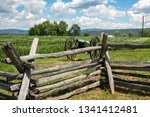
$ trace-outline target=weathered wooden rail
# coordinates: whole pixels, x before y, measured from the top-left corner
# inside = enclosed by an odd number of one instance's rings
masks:
[[[113,44],[107,43],[107,35],[102,32],[101,39],[101,46],[90,47],[79,49],[47,54],[36,54],[37,47],[38,43],[38,38],[34,39],[28,56],[19,56],[19,55],[11,44],[4,45],[3,50],[8,58],[1,58],[0,61],[4,64],[11,64],[15,66],[19,73],[20,74],[14,74],[2,71],[0,71],[0,88],[4,92],[0,92],[0,96],[9,99],[16,99],[20,100],[31,99],[65,99],[73,95],[78,94],[98,86],[102,84],[104,80],[108,81],[112,95],[115,91],[115,86],[131,88],[138,90],[143,90],[149,93],[150,89],[150,83],[147,81],[137,81],[131,80],[121,79],[115,76],[113,79],[113,74],[118,74],[129,75],[150,78],[150,75],[137,75],[133,73],[123,73],[114,70],[130,70],[143,71],[150,72],[150,63],[146,62],[140,62],[118,61],[111,61],[109,55],[108,51],[110,47],[137,48],[150,48],[150,45],[122,44]],[[34,59],[55,58],[66,56],[68,55],[81,53],[84,52],[93,51],[99,49],[100,53],[99,59],[95,60],[88,60],[81,62],[73,62],[70,64],[60,65],[35,71],[31,70],[35,68]],[[105,79],[100,76],[105,76]]]

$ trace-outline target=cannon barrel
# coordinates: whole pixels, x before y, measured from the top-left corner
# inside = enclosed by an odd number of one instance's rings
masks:
[[[75,40],[77,41],[78,47],[78,48],[82,48],[90,46],[90,42],[88,41],[83,40],[79,39]]]

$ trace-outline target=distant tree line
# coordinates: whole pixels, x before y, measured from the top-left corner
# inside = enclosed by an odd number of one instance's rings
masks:
[[[150,30],[144,30],[143,33],[143,37],[150,37]],[[142,31],[139,31],[139,34],[142,35]]]
[[[115,33],[114,31],[114,36],[117,37],[134,37],[135,36],[133,32],[129,32],[126,34],[122,35],[121,32],[117,31]]]
[[[135,37],[135,34],[133,32],[129,32],[126,34],[121,34],[121,32],[119,31],[115,31],[113,35],[116,37]],[[144,30],[143,35],[143,37],[150,37],[150,30]],[[140,37],[142,37],[142,31],[141,30],[138,32]]]
[[[45,21],[37,25],[35,25],[29,29],[29,35],[36,35],[40,36],[44,35],[59,36],[67,36],[65,35],[72,36],[79,36],[80,34],[80,26],[76,24],[73,24],[68,31],[68,24],[64,21],[60,21],[59,23],[55,22],[51,22],[48,20],[46,21]]]

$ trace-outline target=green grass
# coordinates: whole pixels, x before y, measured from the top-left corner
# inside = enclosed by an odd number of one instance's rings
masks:
[[[118,88],[116,88],[117,92],[114,93],[116,94],[111,94],[109,90],[107,89],[105,90],[98,87],[98,88],[93,89],[83,93],[76,95],[73,96],[68,99],[71,100],[150,100],[150,96],[147,95],[142,92],[129,90],[125,90]]]
[[[113,50],[109,51],[111,60],[119,60],[117,61],[121,60],[132,61],[150,62],[150,49],[124,49],[120,50]]]
[[[108,40],[109,42],[120,43],[124,43],[137,44],[150,44],[150,38],[146,37],[143,38],[139,37],[134,37],[130,38],[126,37],[117,37],[115,38],[109,38]]]
[[[24,36],[18,35],[0,35],[0,47],[4,44],[9,42],[13,44],[15,48],[20,55],[28,55],[30,50],[31,45],[34,38],[36,38],[35,36],[31,36],[23,35]],[[38,48],[37,53],[48,53],[59,52],[64,50],[64,44],[66,39],[70,37],[66,36],[68,37],[64,36],[40,36],[38,37],[39,39]],[[1,48],[0,49],[0,57],[6,57]],[[90,37],[76,37],[79,39],[90,40]]]

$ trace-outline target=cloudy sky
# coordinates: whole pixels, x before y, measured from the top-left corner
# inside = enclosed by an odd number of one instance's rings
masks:
[[[141,26],[142,16],[145,16],[145,27],[150,28],[150,0],[0,0],[0,29],[13,29],[28,29],[32,26],[48,19],[48,20],[53,21],[59,21],[63,20],[67,22],[70,26],[75,23],[80,25],[82,29],[89,28],[115,29],[120,28],[118,29],[127,28],[140,28]]]

